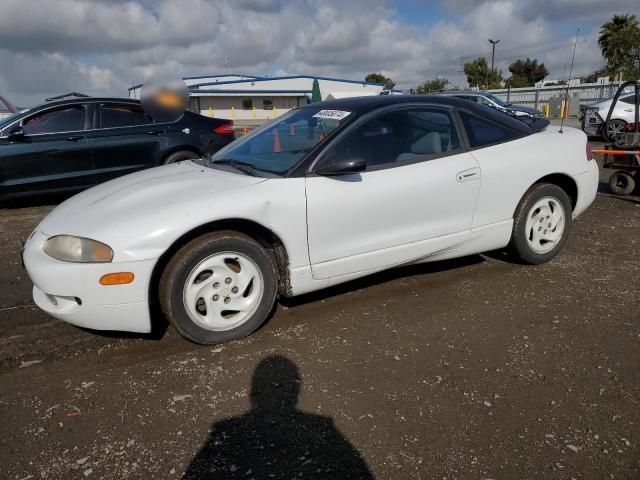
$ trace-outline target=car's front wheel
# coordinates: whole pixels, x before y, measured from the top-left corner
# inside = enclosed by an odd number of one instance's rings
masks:
[[[567,239],[572,222],[572,213],[571,202],[566,192],[557,185],[542,183],[534,186],[526,193],[515,212],[511,243],[513,250],[524,262],[532,264],[541,264],[549,261],[559,253]]]
[[[186,160],[191,160],[200,158],[201,156],[191,151],[186,150],[182,150],[173,153],[169,155],[164,159],[162,163],[166,165]]]
[[[624,143],[624,138],[626,123],[625,121],[617,119],[608,121],[610,123],[605,124],[606,128],[606,139],[611,142],[618,146],[622,146]]]
[[[180,249],[168,263],[160,279],[160,301],[163,312],[180,334],[191,341],[202,344],[217,344],[246,336],[258,329],[270,314],[276,299],[278,279],[276,266],[272,255],[253,239],[240,233],[229,231],[220,231],[198,237]]]

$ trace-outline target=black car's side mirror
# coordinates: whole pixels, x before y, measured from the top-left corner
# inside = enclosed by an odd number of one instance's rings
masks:
[[[315,169],[314,173],[324,176],[333,176],[353,174],[365,171],[367,165],[364,158],[354,158],[348,157],[344,158],[340,158],[322,165]]]
[[[9,141],[21,141],[24,139],[25,135],[24,129],[20,126],[9,132],[7,137]]]

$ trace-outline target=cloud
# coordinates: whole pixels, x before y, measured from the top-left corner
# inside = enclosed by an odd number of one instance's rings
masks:
[[[36,103],[46,96],[77,90],[93,94],[127,96],[127,87],[159,71],[182,75],[233,72],[252,74],[290,74],[313,73],[349,78],[362,78],[373,70],[395,78],[404,89],[438,74],[458,83],[461,58],[490,57],[488,38],[500,38],[496,53],[497,67],[505,72],[509,63],[519,56],[536,57],[545,63],[555,77],[560,77],[572,52],[572,23],[585,25],[576,56],[576,71],[587,73],[603,64],[596,42],[598,26],[616,11],[633,13],[637,1],[615,0],[605,2],[594,0],[442,0],[442,18],[430,20],[428,29],[422,27],[421,18],[410,18],[403,9],[410,7],[412,15],[419,17],[422,3],[434,12],[434,4],[425,0],[351,0],[347,2],[336,0],[51,0],[38,3],[38,8],[25,8],[22,0],[3,0],[0,4],[0,63],[10,66],[0,71],[1,92],[21,104]]]
[[[76,91],[97,95],[112,92],[126,92],[126,83],[115,77],[110,69],[80,62],[58,53],[40,53],[11,52],[0,48],[0,64],[7,66],[0,71],[0,92],[12,99],[12,103],[22,106],[28,106],[41,102],[47,97],[55,94]]]

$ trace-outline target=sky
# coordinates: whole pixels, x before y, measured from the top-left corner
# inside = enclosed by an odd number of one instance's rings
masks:
[[[361,80],[367,73],[380,72],[394,79],[400,88],[408,89],[436,76],[448,78],[455,86],[463,79],[460,64],[482,55],[490,62],[491,48],[488,39],[500,40],[496,47],[496,67],[508,77],[508,64],[526,55],[545,63],[553,80],[566,77],[577,29],[580,28],[573,77],[588,74],[605,64],[597,44],[599,27],[614,14],[632,13],[640,17],[640,0],[627,0],[237,0],[1,0],[0,5],[0,94],[19,106],[32,106],[49,96],[75,91],[93,95],[127,96],[129,87],[155,74],[178,76],[236,73],[274,76],[308,74]]]

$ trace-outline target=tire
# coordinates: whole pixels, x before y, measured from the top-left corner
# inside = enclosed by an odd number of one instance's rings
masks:
[[[572,223],[572,210],[570,198],[565,191],[556,185],[545,183],[535,185],[529,189],[522,199],[515,212],[511,243],[512,250],[524,262],[530,264],[541,264],[550,261],[561,251],[567,239]]]
[[[615,171],[611,176],[609,180],[609,187],[611,192],[617,195],[625,196],[630,194],[634,191],[635,187],[635,181],[633,177],[630,173],[622,171]]]
[[[182,150],[173,153],[169,155],[163,160],[162,164],[166,165],[185,160],[196,159],[201,158],[201,156],[191,151],[186,150]]]
[[[160,305],[165,316],[181,335],[192,342],[209,345],[223,343],[249,335],[261,326],[269,316],[276,300],[278,277],[274,258],[252,238],[240,233],[231,231],[219,231],[198,237],[181,248],[168,263],[161,276],[159,286]]]
[[[622,120],[615,119],[604,125],[607,129],[605,133],[603,131],[605,139],[619,146],[624,143],[624,138],[626,122]]]

